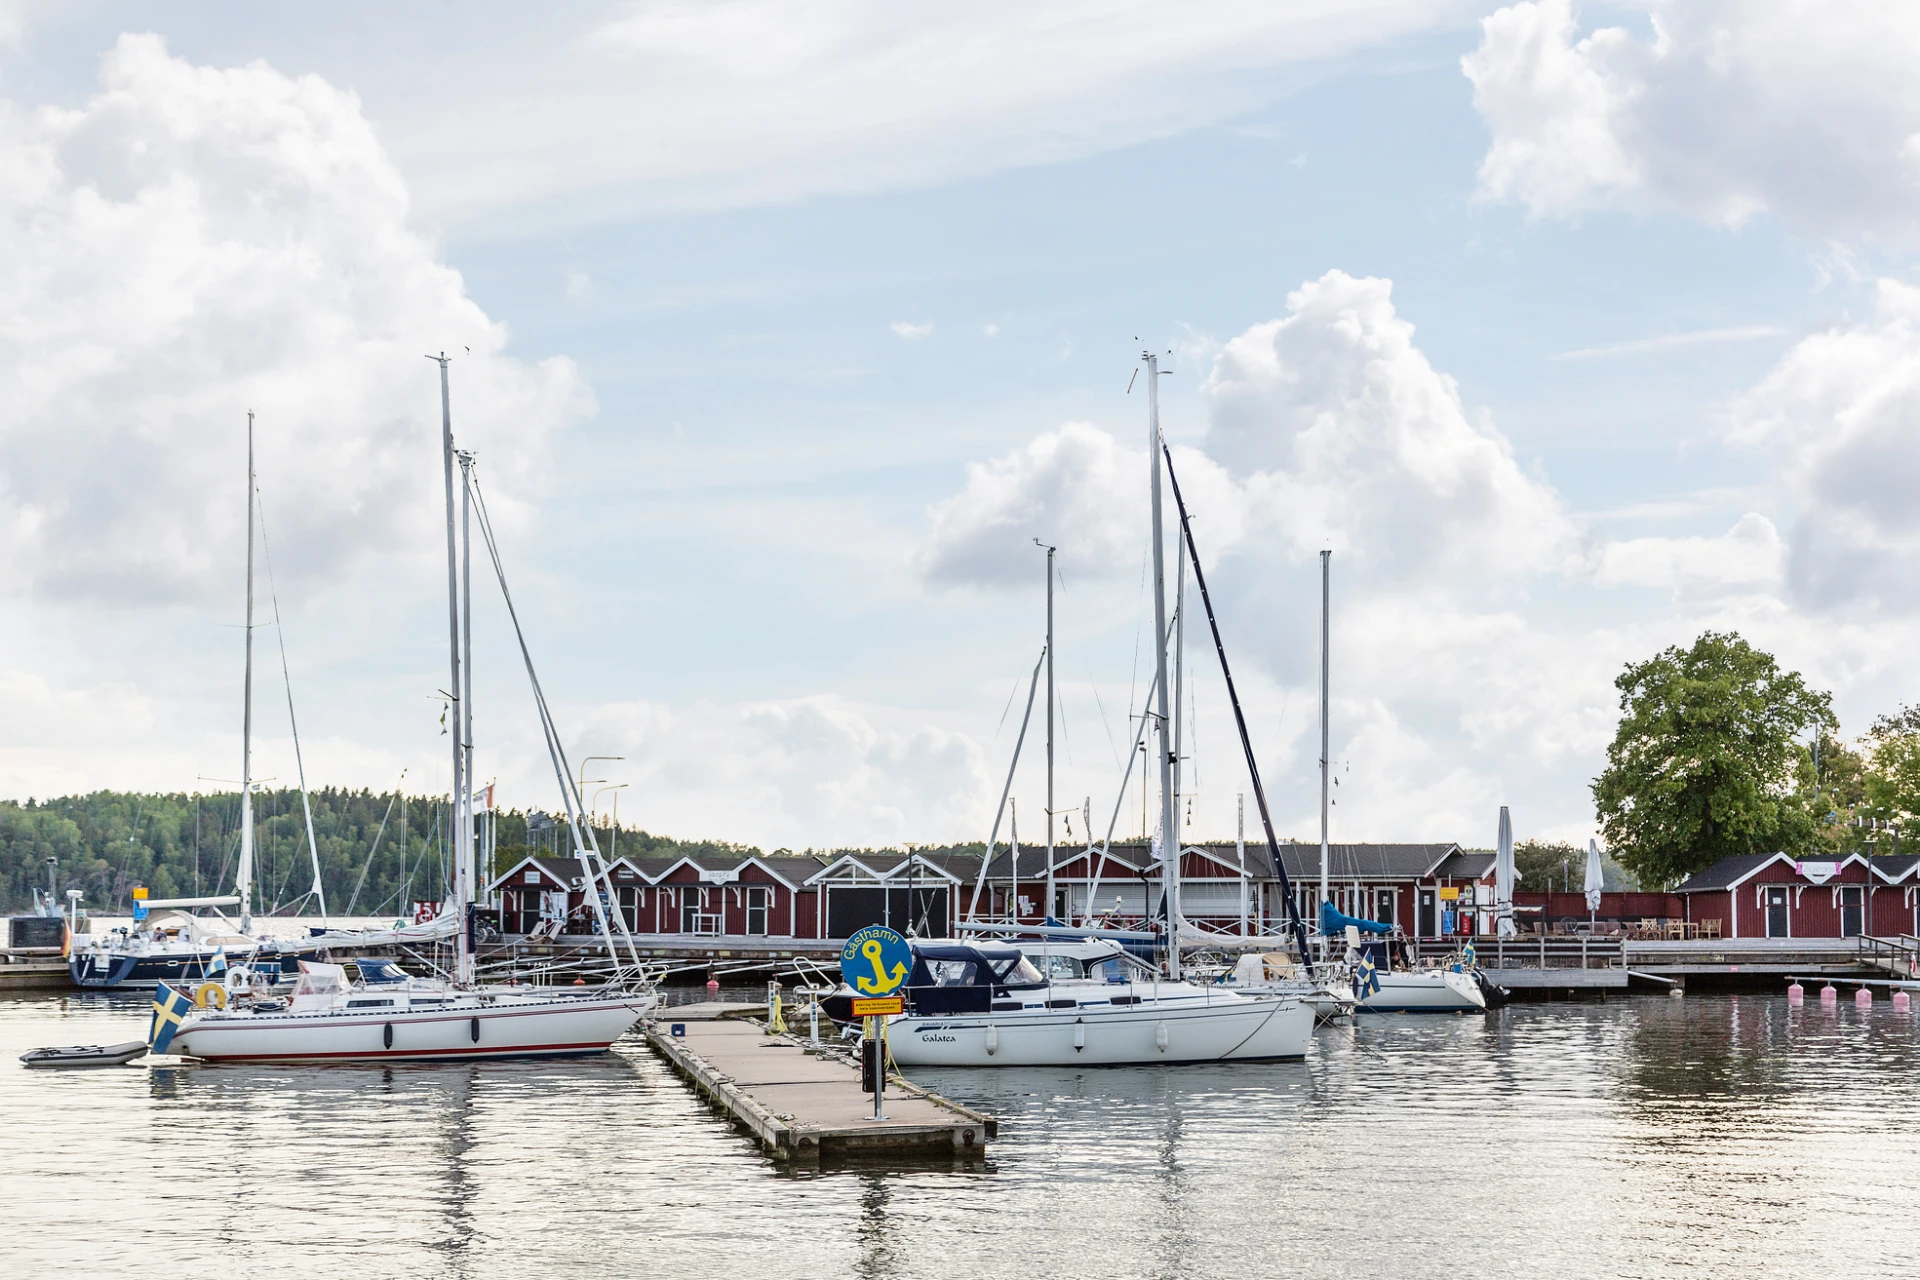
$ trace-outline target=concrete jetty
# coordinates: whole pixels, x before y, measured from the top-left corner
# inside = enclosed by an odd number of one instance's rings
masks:
[[[888,1080],[884,1104],[886,1120],[872,1120],[872,1095],[862,1091],[857,1066],[843,1057],[820,1052],[793,1035],[769,1035],[764,1024],[731,1018],[690,1018],[667,1007],[645,1029],[646,1042],[714,1106],[757,1139],[765,1152],[780,1161],[806,1164],[868,1158],[968,1159],[983,1156],[987,1142],[997,1136],[997,1121],[895,1077]]]

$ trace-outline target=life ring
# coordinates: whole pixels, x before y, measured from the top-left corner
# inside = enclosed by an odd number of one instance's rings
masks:
[[[221,983],[209,981],[202,984],[195,991],[194,1006],[199,1009],[206,1009],[211,1001],[213,1007],[223,1010],[227,1007],[227,994]]]

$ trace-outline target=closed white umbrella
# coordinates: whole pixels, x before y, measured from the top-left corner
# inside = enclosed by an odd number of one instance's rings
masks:
[[[1604,886],[1604,874],[1601,854],[1595,841],[1590,838],[1586,865],[1584,885],[1585,895],[1591,919],[1597,912]]]
[[[1513,917],[1513,896],[1516,877],[1515,871],[1511,822],[1508,807],[1500,806],[1496,866],[1496,930],[1499,937],[1513,937],[1516,933]]]

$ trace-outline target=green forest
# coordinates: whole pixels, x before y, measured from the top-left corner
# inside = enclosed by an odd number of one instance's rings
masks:
[[[35,889],[47,892],[50,869],[60,893],[78,888],[84,909],[103,916],[130,912],[132,888],[145,885],[154,899],[232,893],[239,849],[240,793],[154,794],[103,791],[55,799],[0,802],[0,913],[30,910]],[[412,900],[442,897],[449,869],[445,798],[324,788],[311,793],[314,834],[329,911],[335,915],[381,917],[403,912]],[[255,913],[318,914],[307,895],[312,883],[311,859],[298,789],[255,792]],[[680,841],[629,828],[595,827],[601,849],[633,856],[727,854],[742,856],[757,850],[711,841]],[[528,813],[502,810],[497,816],[495,863],[503,871],[529,852]],[[534,832],[541,847],[564,853],[571,845],[563,819],[558,826]]]

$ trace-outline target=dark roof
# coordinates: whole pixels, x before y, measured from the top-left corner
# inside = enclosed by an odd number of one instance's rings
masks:
[[[1459,854],[1457,842],[1431,843],[1328,844],[1328,876],[1335,880],[1372,879],[1423,879],[1450,856]],[[1289,842],[1280,844],[1281,861],[1290,880],[1318,879],[1320,864],[1319,843]],[[1271,856],[1265,842],[1247,842],[1248,872],[1269,879],[1277,878],[1271,869]],[[1230,864],[1236,859],[1233,845],[1215,845],[1210,847]]]
[[[1497,860],[1497,854],[1488,852],[1469,852],[1457,851],[1446,857],[1434,871],[1434,876],[1473,880],[1477,880],[1493,871]]]
[[[1725,890],[1734,886],[1770,862],[1785,855],[1777,852],[1728,855],[1705,869],[1692,875],[1675,887],[1674,892],[1682,893]]]
[[[1873,855],[1867,859],[1870,870],[1875,874],[1890,882],[1902,879],[1913,873],[1920,865],[1920,854],[1903,854],[1896,855]]]

